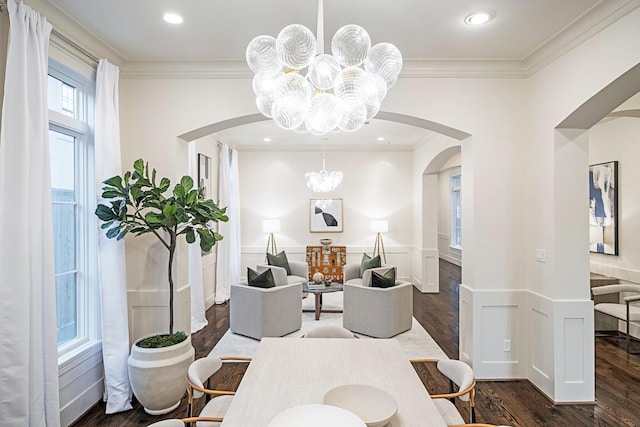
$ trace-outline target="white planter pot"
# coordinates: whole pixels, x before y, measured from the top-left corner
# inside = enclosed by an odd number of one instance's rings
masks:
[[[133,344],[128,361],[128,367],[129,377],[133,392],[137,399],[143,406],[146,412],[152,415],[159,415],[168,413],[178,407],[187,387],[187,371],[190,364],[194,361],[195,351],[191,344],[191,337],[187,334],[187,339],[180,343],[169,347],[161,348],[137,348],[136,343],[147,337],[142,337]]]

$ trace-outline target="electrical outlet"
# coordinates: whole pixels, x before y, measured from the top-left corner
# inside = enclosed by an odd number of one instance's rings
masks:
[[[536,261],[538,262],[542,262],[542,263],[546,262],[546,250],[542,249],[536,249]]]
[[[504,352],[510,352],[511,350],[511,340],[504,340]]]

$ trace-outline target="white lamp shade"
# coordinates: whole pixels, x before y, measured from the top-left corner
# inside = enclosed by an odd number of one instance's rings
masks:
[[[378,233],[384,232],[388,232],[388,221],[386,220],[377,220],[373,221],[370,221],[370,231]]]
[[[281,228],[281,225],[280,220],[274,219],[270,220],[263,220],[263,224],[262,226],[263,232],[268,233],[280,232]]]

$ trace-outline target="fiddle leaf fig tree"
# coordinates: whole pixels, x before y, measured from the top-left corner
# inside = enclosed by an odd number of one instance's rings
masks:
[[[169,178],[161,178],[158,184],[154,168],[149,174],[149,165],[139,158],[133,165],[133,171],[128,171],[122,176],[114,176],[104,181],[102,198],[110,202],[98,204],[95,214],[103,223],[100,228],[107,230],[105,236],[119,240],[129,233],[137,236],[153,233],[169,252],[168,264],[169,304],[169,345],[175,341],[173,327],[174,320],[173,305],[173,294],[174,286],[172,270],[178,237],[184,235],[187,243],[194,243],[198,234],[201,251],[208,252],[223,237],[212,228],[215,222],[228,221],[225,208],[220,208],[210,199],[205,200],[201,192],[194,185],[193,178],[184,175],[169,195],[165,195],[171,184]]]

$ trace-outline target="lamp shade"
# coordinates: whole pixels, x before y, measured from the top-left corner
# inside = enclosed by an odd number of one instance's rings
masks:
[[[378,233],[383,232],[388,232],[388,221],[386,220],[377,220],[373,221],[370,221],[370,231]]]
[[[280,220],[274,219],[270,219],[272,220],[263,220],[263,224],[262,226],[263,232],[268,233],[280,232],[281,228],[281,225]]]

